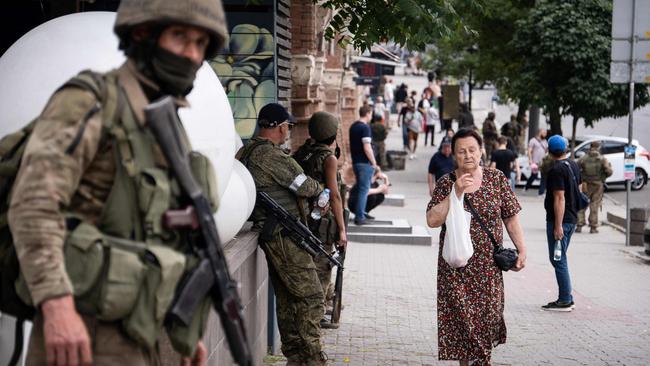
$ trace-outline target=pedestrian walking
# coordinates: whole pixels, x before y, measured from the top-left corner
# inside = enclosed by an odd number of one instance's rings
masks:
[[[517,146],[518,146],[520,134],[520,126],[516,119],[516,115],[510,115],[510,121],[504,124],[501,128],[501,135],[507,138],[507,148],[512,151],[516,154],[518,154]]]
[[[373,111],[373,115],[372,119],[373,121],[377,120],[383,125],[385,125],[385,121],[384,119],[386,110],[386,106],[385,104],[382,96],[377,96],[377,99],[375,105],[374,103]]]
[[[600,152],[601,142],[596,140],[591,142],[590,148],[589,152],[578,160],[578,163],[583,180],[582,191],[590,198],[589,209],[589,221],[590,233],[598,233],[599,220],[598,219],[598,212],[601,208],[604,191],[604,184],[606,179],[614,173],[610,163]],[[586,209],[578,211],[578,220],[576,232],[581,232],[585,222]]]
[[[537,135],[531,139],[528,144],[528,149],[527,151],[529,164],[531,171],[531,173],[527,180],[524,190],[525,191],[531,188],[534,181],[540,176],[539,169],[543,159],[546,155],[548,151],[548,144],[546,140],[547,131],[543,128],[538,130]],[[539,195],[543,194],[544,179],[542,175],[538,192]]]
[[[359,111],[360,119],[351,125],[349,132],[350,149],[354,173],[357,180],[350,193],[357,195],[358,199],[355,206],[350,208],[354,211],[355,217],[354,221],[356,225],[363,225],[369,223],[365,215],[365,209],[367,201],[368,192],[370,188],[372,178],[376,170],[380,170],[375,159],[372,147],[372,133],[368,124],[371,118],[371,110],[367,107],[361,107]]]
[[[396,109],[396,113],[400,113],[405,103],[408,96],[408,88],[406,84],[402,83],[399,87],[395,92],[394,103],[395,101]]]
[[[427,208],[427,222],[430,227],[442,227],[439,239],[437,286],[438,314],[438,356],[440,360],[459,360],[461,365],[490,365],[492,348],[506,342],[506,327],[504,319],[504,296],[503,275],[493,258],[494,246],[486,230],[491,230],[491,235],[502,242],[504,223],[509,236],[519,251],[514,271],[518,271],[525,267],[526,255],[523,233],[519,220],[520,205],[505,176],[496,169],[480,167],[482,138],[475,130],[460,129],[452,140],[452,150],[457,166],[454,172],[439,179]],[[452,244],[445,242],[446,221],[449,208],[449,195],[453,194],[452,187],[459,198],[465,197],[486,224],[486,229],[482,228],[477,220],[471,220],[470,230],[474,253],[465,266],[458,269],[453,268],[442,258],[443,246]]]
[[[333,115],[322,110],[313,114],[309,120],[308,127],[310,138],[296,152],[293,157],[300,165],[308,176],[316,180],[324,187],[330,190],[330,204],[331,210],[317,219],[312,218],[309,214],[307,218],[308,227],[312,230],[313,234],[321,240],[324,249],[329,253],[334,252],[334,246],[341,246],[344,250],[347,244],[346,226],[344,220],[343,203],[340,192],[342,185],[341,175],[338,168],[338,159],[334,147],[340,120]],[[323,256],[316,256],[314,260],[324,295],[326,313],[333,311],[334,289],[331,280],[332,267],[328,259]],[[321,328],[330,329],[338,328],[338,324],[331,322],[324,316],[320,323]],[[309,207],[315,206],[315,201]]]
[[[445,175],[452,172],[455,166],[453,157],[451,153],[451,139],[443,141],[440,146],[440,150],[435,153],[430,160],[428,168],[428,179],[429,193],[432,197],[437,180]]]
[[[216,56],[228,37],[222,1],[193,0],[183,4],[170,0],[123,0],[117,11],[114,29],[128,60],[118,69],[103,73],[85,71],[74,77],[55,92],[33,126],[12,191],[8,219],[20,267],[21,301],[36,308],[26,363],[30,365],[116,365],[153,365],[159,363],[158,343],[165,328],[174,348],[182,357],[182,362],[204,365],[208,351],[201,340],[210,310],[210,295],[200,294],[200,308],[190,318],[191,328],[176,322],[162,324],[174,296],[175,290],[190,264],[198,261],[187,231],[162,226],[163,215],[187,199],[175,188],[177,181],[169,164],[159,164],[165,159],[143,112],[149,103],[164,96],[174,96],[181,105],[193,86],[197,71],[203,62]],[[214,173],[207,157],[197,153],[192,160],[195,176],[207,177]],[[201,181],[203,192],[213,192],[217,188]],[[179,141],[185,148],[189,148],[187,141]],[[210,202],[216,211],[216,199]],[[4,277],[8,268],[2,268]]]
[[[384,118],[386,125],[389,129],[392,127],[390,116],[393,110],[395,95],[395,86],[393,83],[392,79],[388,79],[384,87],[384,91],[383,96],[386,107],[386,114]],[[398,113],[398,110],[394,111]]]
[[[397,121],[398,128],[401,128],[403,145],[403,151],[409,151],[409,147],[408,126],[405,122],[405,118],[410,109],[409,110],[408,104],[409,98],[405,98],[406,102],[401,105],[403,105],[398,114]]]
[[[489,112],[482,126],[482,132],[484,140],[486,154],[483,160],[487,162],[491,161],[491,156],[493,152],[497,145],[498,131],[495,122],[495,112]]]
[[[413,103],[409,100],[407,100],[407,110],[404,116],[404,120],[403,122],[407,129],[408,137],[408,145],[410,154],[409,157],[411,159],[415,159],[416,157],[415,153],[417,148],[417,141],[419,134],[422,130],[423,123],[423,119],[420,111],[416,109]]]
[[[515,153],[506,148],[507,140],[503,135],[497,138],[497,149],[492,153],[492,157],[490,165],[491,168],[495,168],[503,172],[510,182],[511,189],[514,190],[516,185],[519,181],[521,175],[519,166],[517,163],[517,157]]]
[[[436,124],[439,123],[439,115],[438,110],[433,104],[426,110],[426,124],[425,129],[424,146],[428,145],[427,144],[427,140],[430,134],[430,145],[435,146],[434,142],[434,138],[435,128]]]
[[[567,255],[571,237],[575,230],[577,219],[577,186],[580,182],[580,170],[577,164],[566,157],[567,147],[567,141],[562,136],[554,135],[548,141],[549,152],[553,158],[553,164],[549,170],[546,180],[546,194],[544,204],[546,212],[546,228],[549,256],[549,260],[554,268],[558,287],[558,299],[542,306],[543,310],[568,312],[574,310],[574,304]]]
[[[324,296],[317,270],[311,255],[300,247],[293,237],[286,234],[279,224],[269,217],[267,211],[263,207],[256,205],[251,216],[253,223],[253,230],[260,232],[259,240],[267,262],[269,274],[276,298],[276,312],[282,345],[281,350],[288,361],[286,366],[315,365],[326,365],[326,356],[322,351],[320,322],[324,315]],[[319,196],[322,190],[318,181],[306,175],[300,165],[282,149],[281,145],[288,141],[293,123],[293,118],[281,104],[269,103],[261,109],[258,116],[259,134],[254,137],[237,153],[237,157],[252,175],[257,191],[266,193],[296,218],[303,218],[304,212],[301,211],[302,199],[312,199]]]
[[[477,129],[477,128],[474,123],[474,118],[469,108],[468,103],[465,102],[460,104],[460,106],[461,112],[460,110],[458,125],[459,123],[459,129],[462,128]]]

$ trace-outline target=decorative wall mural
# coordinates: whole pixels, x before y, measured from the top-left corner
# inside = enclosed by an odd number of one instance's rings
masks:
[[[237,133],[244,139],[251,138],[255,131],[257,113],[263,106],[276,100],[277,92],[275,77],[275,43],[272,33],[265,27],[247,23],[235,24],[231,31],[229,43],[221,54],[209,63],[218,76],[224,88],[233,111]],[[273,20],[273,12],[268,15]]]

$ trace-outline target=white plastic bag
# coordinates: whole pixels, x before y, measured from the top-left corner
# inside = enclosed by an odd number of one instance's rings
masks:
[[[470,231],[471,213],[464,210],[463,203],[464,192],[459,199],[456,194],[454,184],[449,199],[449,210],[445,222],[446,230],[442,255],[443,259],[453,268],[460,268],[465,266],[473,254],[473,245],[471,241]]]

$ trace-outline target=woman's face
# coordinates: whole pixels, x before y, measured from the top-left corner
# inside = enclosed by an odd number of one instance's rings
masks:
[[[456,140],[454,148],[454,157],[459,167],[463,170],[469,171],[474,170],[479,167],[482,152],[477,140],[471,136],[467,136]]]

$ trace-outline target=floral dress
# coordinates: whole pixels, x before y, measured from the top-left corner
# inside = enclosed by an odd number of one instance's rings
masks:
[[[503,316],[504,306],[504,290],[502,273],[493,260],[493,245],[477,221],[472,218],[470,230],[474,253],[465,267],[457,269],[450,267],[442,257],[442,252],[446,227],[442,225],[438,259],[437,283],[439,360],[477,360],[473,365],[489,365],[492,347],[506,342],[506,328]],[[472,193],[466,193],[466,196],[499,243],[503,241],[503,229],[502,220],[516,215],[521,209],[519,203],[506,178],[501,171],[484,167],[482,184],[478,190]],[[442,177],[437,183],[427,210],[444,200],[451,192],[453,183],[449,174]],[[469,211],[468,207],[464,204],[465,210]]]

